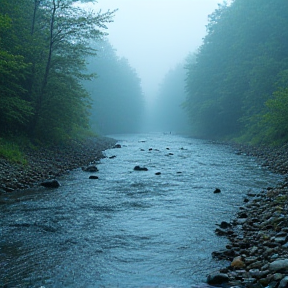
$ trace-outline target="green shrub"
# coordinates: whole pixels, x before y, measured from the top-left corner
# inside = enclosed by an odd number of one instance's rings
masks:
[[[2,138],[0,138],[0,157],[2,157],[12,162],[26,165],[27,163],[27,159],[26,161],[25,156],[23,153],[20,149],[18,145],[12,141],[7,140]]]

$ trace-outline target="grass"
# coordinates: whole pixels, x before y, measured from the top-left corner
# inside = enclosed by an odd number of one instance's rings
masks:
[[[27,159],[26,161],[25,156],[18,145],[12,140],[8,140],[3,138],[0,138],[0,157],[2,157],[10,161],[11,162],[17,163],[25,165],[27,164]]]

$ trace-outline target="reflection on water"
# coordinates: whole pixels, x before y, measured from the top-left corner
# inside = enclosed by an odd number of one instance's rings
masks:
[[[119,149],[111,149],[106,151],[107,158],[101,160],[99,164],[98,180],[89,179],[90,174],[79,169],[60,179],[62,186],[55,190],[47,190],[43,188],[2,196],[1,214],[0,265],[0,286],[16,287],[186,287],[206,281],[206,274],[228,264],[224,262],[217,262],[211,258],[211,252],[224,248],[227,239],[215,236],[215,224],[224,220],[228,221],[243,202],[243,198],[249,192],[259,192],[262,188],[275,184],[281,177],[258,167],[252,159],[234,154],[231,148],[202,141],[173,135],[151,134],[149,135],[122,135],[114,136],[123,147]],[[147,167],[149,171],[133,171],[135,165]],[[221,189],[221,193],[217,194],[212,193],[217,186]]]

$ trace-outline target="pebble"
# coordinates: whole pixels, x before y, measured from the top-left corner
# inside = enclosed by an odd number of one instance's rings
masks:
[[[284,181],[275,187],[268,187],[257,194],[247,195],[249,201],[244,201],[244,206],[240,207],[238,212],[230,222],[234,226],[227,228],[221,227],[221,234],[218,229],[216,233],[228,238],[229,243],[224,250],[212,252],[212,257],[230,261],[230,265],[221,269],[219,273],[225,271],[229,280],[228,283],[224,282],[218,284],[223,287],[238,287],[261,288],[265,287],[274,288],[288,288],[288,152],[288,144],[277,148],[238,146],[238,153],[254,157],[259,164],[264,166],[272,171],[286,176]],[[234,232],[230,234],[226,232],[228,229]],[[211,279],[208,274],[207,283]]]
[[[108,148],[112,148],[116,141],[115,139],[104,137],[97,138],[91,138],[80,141],[74,141],[65,146],[61,145],[48,147],[39,146],[37,149],[29,147],[23,147],[27,164],[23,165],[18,163],[12,163],[3,158],[0,157],[0,194],[10,193],[16,190],[20,190],[32,187],[49,179],[52,179],[68,173],[69,171],[80,167],[84,165],[92,165],[104,156],[102,152]]]

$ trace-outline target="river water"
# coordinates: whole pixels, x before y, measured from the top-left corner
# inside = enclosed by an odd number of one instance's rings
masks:
[[[259,167],[254,160],[246,156],[236,155],[232,148],[182,136],[157,134],[145,135],[120,135],[114,136],[123,147],[119,149],[110,149],[105,152],[106,157],[97,164],[99,171],[95,173],[100,179],[88,179],[91,174],[78,169],[59,179],[62,186],[54,190],[39,188],[1,196],[0,215],[1,222],[0,255],[0,286],[13,287],[181,287],[190,287],[205,282],[207,274],[227,265],[229,263],[212,259],[211,255],[213,251],[223,249],[228,242],[225,238],[216,236],[214,232],[217,223],[230,220],[237,211],[247,193],[258,193],[263,188],[276,184],[281,177]],[[148,167],[148,171],[133,171],[135,165]],[[213,194],[216,187],[221,189],[221,193]]]

